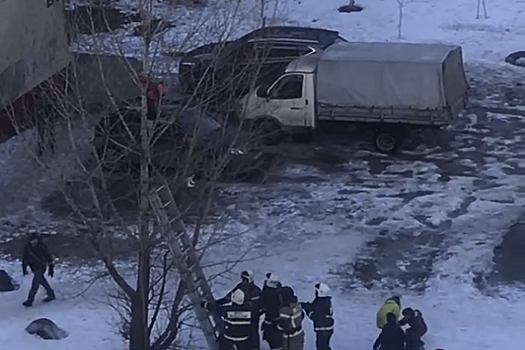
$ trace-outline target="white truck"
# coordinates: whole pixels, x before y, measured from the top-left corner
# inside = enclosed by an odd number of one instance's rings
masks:
[[[350,123],[358,129],[372,132],[374,145],[380,152],[389,153],[396,152],[413,129],[438,128],[446,126],[465,108],[468,86],[464,71],[461,47],[457,46],[434,44],[342,42],[331,46],[325,51],[311,56],[300,58],[289,64],[283,75],[269,84],[262,85],[242,98],[240,105],[242,119],[251,123],[255,130],[264,133],[266,143],[274,143],[285,132],[301,130],[315,130],[323,123]]]

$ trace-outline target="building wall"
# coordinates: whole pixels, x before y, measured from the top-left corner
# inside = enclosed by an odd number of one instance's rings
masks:
[[[70,59],[63,0],[0,0],[0,107],[5,106],[18,98],[66,66]]]

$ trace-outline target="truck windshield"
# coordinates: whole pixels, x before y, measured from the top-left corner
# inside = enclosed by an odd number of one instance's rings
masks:
[[[299,99],[302,97],[303,85],[303,79],[304,79],[302,74],[290,74],[280,79],[272,88],[269,94],[271,99]]]

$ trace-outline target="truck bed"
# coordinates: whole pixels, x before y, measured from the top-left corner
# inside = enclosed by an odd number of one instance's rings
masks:
[[[463,67],[462,50],[457,46],[434,44],[390,43],[362,43],[355,42],[334,44],[320,56],[317,66],[316,83],[317,119],[327,120],[357,122],[398,123],[417,125],[446,125],[463,109],[468,87]]]
[[[359,107],[343,107],[318,103],[317,108],[317,117],[318,121],[330,121],[360,123],[399,123],[408,124],[416,126],[441,126],[448,125],[452,117],[448,111],[444,110],[426,110],[404,109],[361,108]]]

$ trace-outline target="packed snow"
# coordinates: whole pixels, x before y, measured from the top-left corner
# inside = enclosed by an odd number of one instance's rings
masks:
[[[25,278],[19,291],[2,295],[2,314],[0,340],[4,349],[37,348],[44,350],[77,350],[79,344],[94,350],[120,350],[126,347],[117,332],[119,316],[108,306],[104,289],[100,290],[95,287],[80,295],[87,283],[87,277],[71,269],[57,269],[57,278],[51,280],[59,298],[56,302],[46,305],[37,303],[32,309],[22,309],[21,303],[25,297],[30,284],[29,277]],[[423,312],[430,330],[425,339],[428,349],[442,348],[447,349],[513,349],[519,340],[520,331],[525,318],[525,305],[518,295],[510,299],[496,298],[484,295],[459,275],[454,275],[454,267],[443,271],[446,275],[434,278],[424,295],[403,293],[402,305],[419,307]],[[277,271],[285,284],[291,285],[296,291],[301,300],[307,301],[313,298],[313,285],[321,280],[326,282],[335,290],[334,301],[336,327],[332,344],[334,349],[345,349],[350,343],[357,349],[369,349],[378,333],[375,324],[375,312],[389,293],[359,289],[339,293],[337,281],[330,278],[329,270],[334,264],[351,260],[365,241],[367,234],[349,230],[340,234],[329,234],[301,245],[300,250],[296,245],[288,244],[280,246],[285,253],[250,264],[254,269],[258,282],[262,283],[262,275],[268,271]],[[40,317],[49,318],[70,333],[69,337],[60,341],[44,341],[26,333],[23,329],[33,320]],[[309,321],[305,321],[307,336],[306,350],[313,350],[315,342]],[[269,349],[264,344],[262,349]]]
[[[493,286],[487,281],[493,266],[493,249],[500,244],[508,228],[522,219],[525,200],[523,145],[525,125],[520,116],[485,112],[467,115],[453,130],[454,137],[447,147],[417,147],[402,152],[402,156],[391,158],[363,148],[349,148],[350,158],[336,171],[330,173],[312,164],[294,165],[284,170],[279,181],[257,186],[242,184],[223,188],[221,195],[230,202],[222,229],[232,232],[246,232],[239,244],[259,258],[238,267],[254,269],[259,285],[265,272],[275,271],[284,283],[293,287],[303,302],[313,298],[313,284],[323,281],[333,289],[336,326],[332,349],[370,349],[378,333],[375,327],[375,313],[385,299],[393,294],[402,294],[402,305],[421,309],[429,326],[429,332],[424,338],[427,350],[514,349],[521,345],[520,332],[525,320],[525,305],[521,288],[510,286]],[[438,42],[463,45],[466,64],[498,71],[499,76],[524,75],[523,69],[506,65],[503,59],[512,51],[523,50],[525,27],[521,19],[525,3],[520,1],[487,2],[488,18],[476,18],[476,0],[408,1],[403,9],[402,39],[398,39],[399,6],[396,0],[368,0],[359,4],[366,8],[360,13],[342,14],[336,10],[347,1],[283,0],[267,8],[267,24],[287,23],[335,29],[349,40],[383,41]],[[22,278],[18,261],[0,260],[0,268],[8,271],[22,287],[18,291],[1,294],[0,341],[2,349],[76,350],[80,345],[95,350],[124,350],[126,345],[118,333],[119,316],[107,305],[108,281],[90,285],[93,269],[60,265],[51,281],[59,299],[49,304],[36,304],[27,310],[22,307],[30,285],[30,277]],[[3,171],[0,177],[2,192],[9,201],[2,206],[3,219],[13,222],[38,227],[53,219],[38,209],[38,202],[56,182],[52,169],[42,170],[32,161],[30,135],[25,134],[1,146]],[[155,6],[156,15],[179,23],[160,34],[157,42],[165,52],[177,51],[210,39],[204,37],[186,44],[180,39],[204,23],[208,23],[208,34],[221,23],[211,23],[216,6],[205,10],[170,9],[164,2]],[[130,27],[113,33],[81,37],[74,49],[88,52],[95,45],[103,45],[103,50],[120,51],[132,56],[141,50],[141,39],[130,35]],[[237,13],[242,20],[230,20],[229,36],[236,37],[260,25],[258,2],[243,1]],[[60,341],[44,341],[26,333],[24,329],[33,319],[47,317],[69,333],[69,337]],[[376,267],[377,275],[369,276],[354,269],[356,262]],[[230,280],[214,287],[219,297],[236,282],[235,273]],[[307,342],[304,350],[314,350],[312,325],[306,319]],[[129,10],[137,5],[132,1],[120,2],[120,9]],[[224,247],[214,257],[230,253],[232,248]]]

